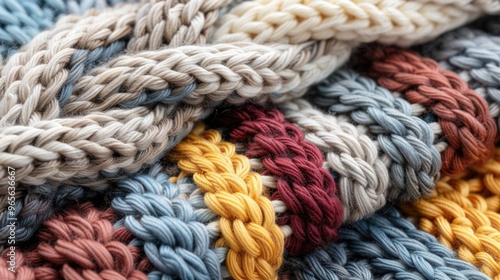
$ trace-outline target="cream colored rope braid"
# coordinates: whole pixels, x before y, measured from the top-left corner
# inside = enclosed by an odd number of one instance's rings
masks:
[[[459,1],[441,0],[356,0],[352,1],[340,0],[259,0],[244,2],[235,7],[218,22],[218,29],[214,36],[215,40],[223,42],[231,42],[251,39],[256,42],[282,42],[299,43],[311,40],[322,40],[334,37],[339,40],[369,42],[376,41],[384,43],[406,46],[427,41],[445,32],[477,18],[485,12],[494,13],[500,12],[500,4],[492,0],[479,1],[475,0],[465,0]]]

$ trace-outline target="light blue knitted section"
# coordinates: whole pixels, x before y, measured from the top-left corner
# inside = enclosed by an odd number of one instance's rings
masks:
[[[404,280],[485,280],[490,278],[480,272],[471,264],[457,259],[454,253],[436,240],[433,236],[417,229],[408,221],[401,217],[397,209],[386,207],[373,216],[349,225],[344,225],[340,230],[340,240],[324,249],[319,249],[309,255],[286,260],[284,274],[293,279],[306,280],[345,280],[393,279]]]
[[[158,163],[142,174],[133,176],[117,183],[117,190],[111,205],[119,213],[125,215],[124,224],[129,231],[133,233],[135,237],[143,242],[146,255],[157,270],[150,275],[149,279],[184,279],[188,280],[221,279],[220,262],[216,253],[210,249],[211,245],[209,233],[206,227],[203,223],[198,222],[200,213],[187,200],[182,198],[179,184],[183,184],[187,180],[182,180],[177,184],[171,183],[166,175],[161,172],[162,167]]]
[[[480,30],[469,28],[460,28],[460,29],[447,33],[433,41],[420,48],[420,52],[425,56],[431,57],[440,63],[441,67],[457,73],[468,83],[470,87],[484,97],[488,104],[490,111],[490,115],[496,119],[498,125],[500,125],[500,37],[488,34]]]
[[[343,70],[336,72],[317,86],[317,92],[312,98],[314,103],[322,108],[326,108],[331,112],[337,114],[345,114],[351,117],[354,123],[366,125],[373,140],[377,141],[381,149],[393,161],[388,168],[392,183],[388,192],[388,199],[402,201],[413,200],[431,193],[435,186],[435,182],[441,166],[441,156],[433,145],[434,136],[428,124],[420,118],[412,116],[411,105],[404,99],[396,98],[386,89],[377,85],[373,80],[362,76],[351,70]]]

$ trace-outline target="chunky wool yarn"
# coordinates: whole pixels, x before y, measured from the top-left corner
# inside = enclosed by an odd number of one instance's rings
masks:
[[[486,101],[474,91],[456,74],[450,71],[440,68],[437,62],[429,58],[424,58],[413,52],[393,47],[372,46],[368,48],[357,56],[355,63],[360,71],[377,80],[380,85],[392,91],[401,91],[409,102],[418,103],[428,108],[438,119],[449,146],[442,153],[442,166],[441,171],[443,175],[449,175],[461,173],[471,165],[486,162],[493,150],[493,141],[496,136],[497,128],[493,119],[489,114]]]
[[[117,183],[118,192],[114,197],[112,205],[117,212],[125,215],[124,222],[125,227],[137,238],[143,241],[144,250],[146,255],[152,264],[158,271],[148,276],[160,279],[221,279],[221,266],[215,252],[210,249],[211,245],[208,231],[204,224],[197,221],[195,210],[188,201],[180,197],[179,183],[170,182],[168,176],[161,172],[162,167],[156,164],[148,172],[125,179]]]
[[[294,124],[303,131],[306,141],[313,144],[321,150],[324,156],[324,167],[332,173],[337,184],[339,198],[343,205],[344,211],[344,221],[355,221],[372,214],[385,205],[389,182],[388,169],[379,154],[379,149],[375,142],[365,133],[368,129],[365,125],[352,125],[350,119],[341,114],[336,116],[327,114],[315,108],[304,98],[280,104],[280,108],[287,120]]]
[[[379,279],[399,279],[403,280],[412,279],[455,279],[466,280],[475,279],[479,280],[488,279],[487,275],[482,274],[471,264],[457,259],[454,253],[443,245],[439,244],[433,236],[417,229],[408,221],[402,218],[399,213],[393,206],[382,210],[372,217],[344,226],[340,230],[340,239],[338,243],[334,243],[325,248],[317,250],[307,256],[290,258],[285,262],[285,270],[281,279],[331,279],[335,280],[348,279],[360,279],[364,280]]]
[[[335,73],[317,86],[317,94],[313,97],[315,104],[327,109],[331,112],[346,114],[356,123],[367,126],[372,135],[372,139],[376,141],[380,148],[389,160],[388,164],[389,174],[392,183],[387,192],[388,199],[401,201],[414,200],[431,193],[434,188],[441,164],[440,156],[433,144],[433,134],[427,124],[422,120],[411,115],[411,108],[408,102],[400,98],[396,98],[386,89],[377,85],[373,80],[366,78],[351,70],[343,70]]]
[[[262,195],[263,189],[259,174],[251,171],[248,158],[235,153],[235,146],[228,142],[223,142],[220,133],[214,130],[206,130],[200,125],[171,151],[169,158],[176,161],[181,170],[180,179],[187,176],[192,176],[194,182],[205,194],[204,200],[208,208],[220,216],[219,222],[222,236],[216,243],[215,247],[229,247],[225,262],[227,268],[233,279],[275,279],[277,270],[281,265],[283,256],[284,240],[283,234],[275,223],[275,215],[270,201]]]
[[[379,1],[363,0],[353,1],[331,0],[326,1],[278,0],[259,0],[242,2],[221,19],[215,37],[219,41],[239,41],[252,40],[256,42],[283,42],[300,43],[312,40],[322,40],[334,37],[339,40],[369,42],[378,41],[383,43],[407,46],[433,39],[442,33],[457,27],[480,16],[483,12],[500,13],[500,3],[491,0],[483,1],[429,1],[383,0]]]
[[[72,208],[68,208],[52,217],[44,223],[44,227],[37,235],[39,242],[34,251],[21,252],[21,261],[16,269],[16,273],[9,272],[6,265],[8,257],[5,250],[2,255],[3,262],[0,266],[0,279],[30,280],[41,279],[139,279],[148,279],[145,273],[150,270],[150,266],[141,249],[132,243],[134,237],[123,227],[113,228],[113,223],[116,219],[116,214],[109,208],[103,211],[98,210],[92,203],[88,202]]]
[[[497,148],[495,157],[481,166],[473,167],[473,171],[465,174],[458,178],[445,177],[437,183],[436,190],[429,198],[423,198],[410,204],[401,205],[402,209],[412,217],[418,219],[419,228],[437,237],[438,240],[449,248],[456,250],[460,258],[479,267],[481,271],[493,279],[500,279],[500,190],[500,149]]]
[[[217,116],[218,123],[229,129],[229,135],[231,139],[247,145],[245,155],[251,159],[260,161],[261,170],[255,170],[263,175],[273,177],[274,181],[270,187],[269,195],[272,201],[281,201],[286,209],[276,217],[279,226],[290,225],[291,235],[285,238],[285,248],[290,255],[303,254],[330,243],[337,239],[336,231],[342,222],[343,214],[343,208],[337,197],[337,190],[334,180],[327,170],[322,168],[323,158],[319,148],[304,140],[304,135],[297,127],[285,121],[283,114],[277,109],[268,109],[251,105],[240,107]]]
[[[497,128],[500,123],[500,80],[499,76],[500,72],[500,37],[489,35],[482,31],[476,29],[464,27],[452,32],[449,32],[421,48],[421,53],[434,59],[438,62],[442,68],[458,73],[461,78],[468,83],[471,88],[485,98],[489,106],[490,114],[497,122]]]

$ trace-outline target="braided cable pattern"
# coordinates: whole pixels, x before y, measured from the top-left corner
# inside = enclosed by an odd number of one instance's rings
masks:
[[[339,0],[313,1],[293,0],[258,0],[244,2],[235,7],[218,22],[218,29],[214,37],[215,41],[234,42],[244,40],[252,40],[256,42],[279,42],[300,43],[312,40],[323,40],[333,38],[344,41],[357,40],[361,42],[371,42],[376,41],[388,44],[396,44],[402,46],[408,46],[430,40],[447,31],[453,29],[477,18],[483,13],[483,9],[493,12],[500,12],[500,3],[476,5],[478,1],[444,1],[370,0],[347,1]]]
[[[460,29],[447,33],[421,48],[421,53],[434,59],[439,63],[442,68],[455,72],[475,91],[483,97],[488,102],[490,115],[497,120],[497,125],[500,125],[500,37],[488,35],[479,30],[470,28],[460,28]]]
[[[331,172],[338,174],[336,181],[338,187],[339,197],[344,209],[344,221],[355,221],[372,214],[386,204],[386,197],[389,186],[389,177],[387,168],[378,154],[379,148],[365,133],[367,128],[363,126],[356,126],[350,123],[349,119],[338,116],[328,115],[313,107],[311,103],[303,99],[298,99],[280,105],[280,109],[288,120],[303,131],[306,141],[313,144],[323,152],[324,158],[323,166]]]
[[[275,279],[277,270],[281,266],[284,243],[284,238],[278,226],[274,224],[275,216],[270,201],[262,195],[262,185],[259,174],[250,171],[250,165],[246,157],[236,154],[234,145],[228,142],[222,142],[220,133],[214,130],[204,130],[204,126],[199,126],[169,153],[169,159],[175,160],[182,171],[180,178],[192,175],[195,183],[205,194],[204,200],[208,207],[220,216],[219,220],[222,236],[216,243],[215,247],[230,247],[226,259],[226,265],[232,277],[236,279]]]
[[[288,272],[300,280],[309,279],[330,279],[334,280],[349,279],[398,279],[402,280],[415,279],[422,279],[487,280],[487,276],[479,272],[474,266],[467,262],[458,260],[453,252],[437,242],[434,237],[417,229],[408,221],[401,217],[398,211],[394,207],[386,208],[373,216],[350,225],[345,225],[339,230],[341,238],[338,243],[331,244],[326,248],[317,250],[306,256],[287,259],[284,267],[288,267]]]
[[[479,164],[486,161],[493,151],[493,143],[497,133],[497,128],[493,119],[489,114],[488,107],[485,100],[468,86],[458,75],[453,72],[441,69],[435,60],[424,58],[411,51],[392,47],[375,46],[367,49],[357,57],[357,68],[376,80],[379,84],[389,90],[403,92],[405,99],[412,103],[419,103],[427,107],[437,116],[449,146],[442,153],[442,166],[441,171],[443,175],[459,174],[472,165]]]
[[[138,246],[129,245],[133,237],[124,227],[113,229],[113,222],[117,217],[110,208],[104,211],[98,211],[92,203],[87,202],[72,208],[68,208],[58,213],[45,222],[43,228],[38,232],[37,237],[40,242],[34,251],[24,253],[29,256],[24,267],[16,267],[16,274],[8,271],[6,267],[0,266],[0,275],[10,274],[7,279],[21,279],[25,280],[38,279],[93,279],[97,280],[112,279],[148,279],[144,272],[148,272],[150,264]],[[21,278],[26,276],[35,276],[32,278]]]
[[[362,76],[351,70],[343,70],[335,73],[317,86],[317,93],[314,97],[315,104],[323,108],[327,108],[331,112],[349,115],[356,124],[366,125],[382,150],[392,161],[388,167],[392,185],[388,190],[387,199],[401,201],[414,200],[431,193],[435,186],[435,181],[439,175],[439,170],[441,165],[440,154],[433,146],[433,135],[427,124],[422,120],[411,115],[411,108],[409,103],[402,99],[393,97],[389,91],[379,86],[372,80]]]
[[[140,240],[144,241],[144,248],[146,255],[153,265],[162,273],[161,277],[165,279],[220,279],[220,265],[216,254],[209,249],[209,233],[203,224],[196,222],[193,208],[188,201],[179,197],[180,191],[178,185],[170,182],[168,177],[161,170],[161,165],[156,164],[149,171],[128,178],[117,183],[117,189],[112,202],[112,207],[119,213],[125,215],[124,222],[125,227]]]
[[[283,114],[277,109],[268,109],[251,105],[247,105],[227,112],[217,117],[217,123],[230,128],[229,136],[235,141],[248,143],[245,155],[251,159],[259,159],[262,163],[262,175],[274,176],[276,187],[270,194],[271,200],[278,200],[283,202],[288,211],[277,217],[277,225],[290,225],[292,234],[285,241],[285,248],[291,256],[311,251],[318,247],[331,243],[337,239],[336,231],[342,222],[343,208],[337,196],[337,191],[335,183],[328,171],[322,168],[323,158],[319,149],[311,143],[305,141],[303,133],[297,127],[285,121]]]
[[[423,198],[411,204],[401,205],[401,209],[407,213],[413,218],[417,218],[419,227],[424,231],[436,236],[438,240],[449,248],[456,250],[460,258],[479,267],[482,272],[494,279],[500,279],[500,178],[500,149],[496,148],[496,156],[480,167],[473,167],[473,171],[465,174],[460,178],[453,179],[448,177],[444,178],[437,183],[436,191],[428,198]]]

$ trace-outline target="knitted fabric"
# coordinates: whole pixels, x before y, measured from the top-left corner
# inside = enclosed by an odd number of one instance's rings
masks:
[[[485,1],[417,1],[395,0],[377,1],[365,0],[353,1],[331,0],[326,1],[276,0],[258,0],[244,2],[237,6],[221,19],[215,38],[220,41],[239,41],[251,39],[257,42],[283,42],[300,43],[311,40],[322,40],[334,37],[339,40],[368,42],[377,41],[389,44],[407,46],[427,41],[442,33],[457,27],[480,16],[482,12],[500,13],[500,3],[491,0]]]
[[[372,139],[376,140],[381,150],[389,159],[388,169],[392,184],[387,193],[388,199],[401,201],[414,200],[431,193],[434,188],[434,182],[437,178],[441,164],[440,155],[433,146],[433,135],[427,124],[419,118],[411,116],[411,108],[408,102],[399,98],[394,98],[389,91],[379,86],[372,80],[364,77],[351,70],[345,70],[334,73],[317,87],[317,93],[314,97],[314,102],[321,107],[326,108],[331,112],[349,115],[353,122],[367,126],[372,135]]]
[[[123,227],[113,229],[113,222],[117,217],[110,208],[104,211],[100,211],[91,203],[85,203],[78,206],[66,209],[45,222],[44,227],[37,235],[39,242],[35,250],[21,252],[20,261],[17,265],[15,274],[9,271],[6,265],[8,249],[2,253],[3,260],[0,269],[0,279],[8,279],[28,280],[36,279],[148,279],[145,273],[150,269],[148,262],[144,257],[139,247],[128,243],[132,241],[133,236]]]
[[[138,0],[37,0],[24,0],[20,1],[12,0],[0,0],[0,33],[0,55],[5,57],[11,55],[16,52],[18,48],[30,42],[33,37],[42,31],[53,26],[56,20],[67,14],[83,14],[92,8],[101,9],[124,2],[138,2]]]
[[[353,125],[347,116],[340,114],[335,116],[327,114],[315,108],[305,99],[299,99],[294,101],[283,103],[280,107],[286,119],[301,129],[305,136],[305,140],[317,146],[323,153],[325,161],[323,165],[335,176],[340,200],[343,204],[345,221],[351,221],[358,220],[368,215],[372,214],[386,204],[386,198],[389,186],[389,179],[388,170],[384,162],[379,156],[379,148],[365,132],[369,129],[363,125]]]
[[[480,280],[489,278],[475,269],[471,264],[458,260],[453,252],[437,242],[433,236],[418,230],[409,222],[401,217],[397,210],[392,207],[382,210],[372,217],[357,222],[351,225],[345,225],[340,230],[340,239],[338,243],[334,243],[323,249],[319,249],[307,256],[290,258],[284,265],[286,269],[280,279],[330,279],[334,280],[349,279],[367,280],[372,279],[399,279],[403,280],[414,279],[453,279],[468,280],[473,279]]]
[[[143,241],[145,254],[160,274],[156,272],[150,276],[159,279],[221,279],[221,274],[219,261],[216,254],[210,250],[209,234],[204,224],[197,222],[195,211],[188,201],[180,197],[180,190],[178,184],[171,183],[166,175],[161,172],[161,165],[155,165],[148,172],[128,178],[117,183],[118,192],[114,197],[112,204],[113,208],[118,212],[125,215],[124,224],[127,229],[139,239]]]
[[[480,30],[469,28],[461,28],[455,31],[450,32],[422,47],[421,53],[434,59],[438,62],[442,68],[456,72],[475,91],[485,98],[489,106],[490,114],[497,122],[497,128],[500,123],[500,79],[498,75],[500,74],[500,37],[489,35]]]
[[[412,217],[418,219],[418,224],[421,229],[436,236],[438,240],[449,248],[456,250],[460,258],[479,267],[481,271],[495,280],[500,279],[500,187],[500,148],[497,148],[495,157],[481,166],[473,167],[473,171],[458,178],[444,178],[437,183],[436,191],[428,198],[424,198],[411,204],[401,205],[402,209]]]
[[[218,123],[230,129],[229,136],[235,141],[246,143],[247,147],[245,154],[248,158],[261,160],[261,170],[255,170],[263,175],[272,176],[275,180],[269,194],[272,201],[281,201],[287,209],[276,218],[279,226],[289,225],[291,229],[291,235],[285,239],[285,247],[290,255],[294,255],[306,253],[320,246],[327,245],[337,239],[336,229],[340,226],[343,216],[342,206],[337,197],[337,191],[335,183],[331,175],[326,170],[322,168],[323,158],[319,149],[311,143],[305,141],[303,133],[295,126],[286,122],[282,113],[277,109],[269,109],[249,105],[229,111],[217,116]]]
[[[497,130],[495,123],[489,113],[486,101],[466,84],[457,74],[439,67],[438,63],[429,58],[424,58],[415,53],[410,51],[392,47],[373,46],[368,48],[356,57],[357,68],[371,77],[376,79],[380,85],[392,91],[401,91],[409,102],[418,103],[428,108],[438,119],[449,146],[442,153],[442,166],[441,171],[443,175],[459,174],[472,165],[481,163],[486,161],[492,153],[494,140]]]
[[[214,130],[204,131],[204,126],[199,126],[173,149],[169,156],[173,160],[177,161],[182,172],[179,178],[192,175],[194,182],[205,194],[204,199],[209,209],[221,216],[219,220],[222,236],[216,243],[215,247],[229,247],[225,263],[231,276],[235,279],[275,279],[277,269],[281,266],[284,243],[284,238],[278,226],[274,224],[275,217],[271,202],[262,195],[262,183],[258,174],[250,171],[250,165],[247,157],[236,154],[234,145],[228,142],[223,142],[220,133]]]

